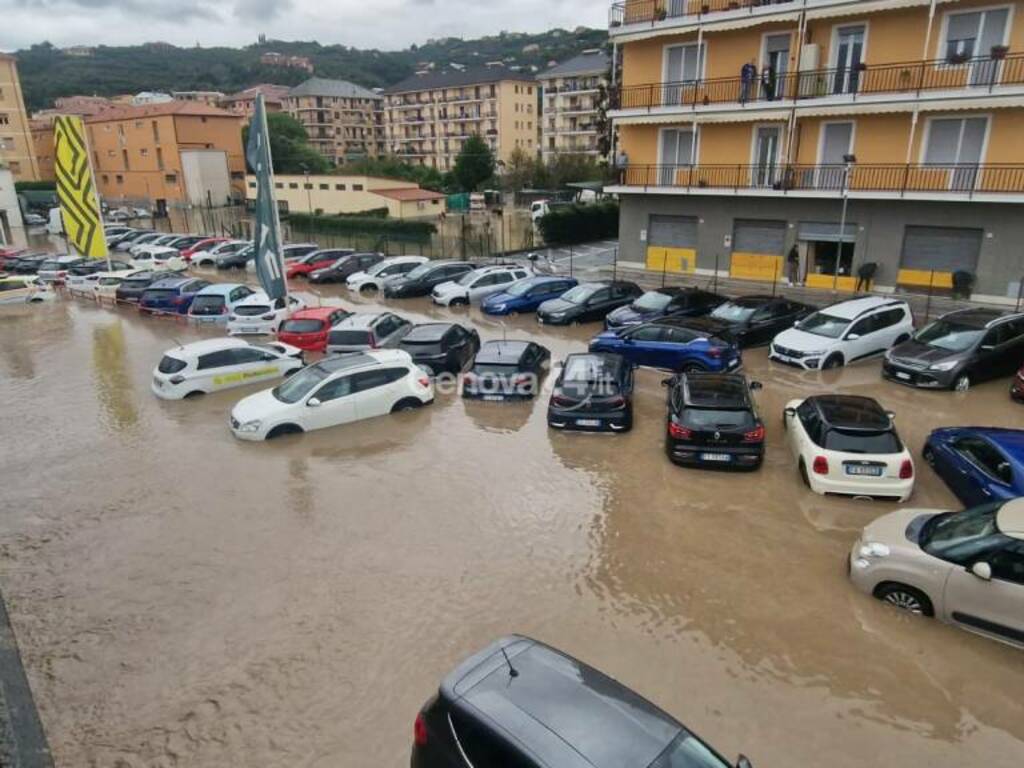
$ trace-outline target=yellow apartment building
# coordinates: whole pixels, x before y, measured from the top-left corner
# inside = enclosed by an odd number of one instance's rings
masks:
[[[38,166],[32,150],[32,138],[17,69],[16,58],[0,52],[0,163],[4,164],[11,173],[15,181],[33,181],[39,179]]]
[[[770,280],[781,273],[795,245],[801,281],[831,289],[838,268],[838,287],[851,290],[862,265],[877,264],[876,285],[879,290],[949,288],[954,271],[967,271],[976,277],[975,294],[1003,300],[1015,299],[1024,275],[1024,218],[1019,214],[1024,187],[1024,2],[975,0],[626,0],[611,7],[610,33],[623,65],[611,112],[617,134],[618,184],[605,190],[621,194],[621,256],[658,269]]]
[[[347,162],[381,155],[384,151],[384,131],[381,94],[346,81],[314,77],[291,89],[284,100],[284,109],[306,127],[310,144],[336,166]]]
[[[532,75],[511,70],[499,64],[487,66],[419,73],[385,89],[385,117],[389,152],[413,163],[448,171],[452,169],[466,139],[475,134],[484,139],[498,160],[506,162],[517,147],[533,155],[539,151],[540,124],[538,86]]]
[[[435,217],[446,211],[446,198],[444,194],[421,189],[416,183],[393,179],[360,175],[303,175],[275,174],[275,195],[280,211],[285,212],[336,214],[354,214],[387,208],[389,217],[399,219],[409,219]],[[255,177],[250,175],[247,180],[247,200],[254,202],[257,195],[257,182]]]
[[[541,147],[542,156],[546,160],[562,154],[586,155],[594,159],[601,157],[598,117],[608,82],[607,74],[610,68],[610,57],[600,49],[592,49],[559,64],[538,75],[537,79],[541,87],[543,108]]]

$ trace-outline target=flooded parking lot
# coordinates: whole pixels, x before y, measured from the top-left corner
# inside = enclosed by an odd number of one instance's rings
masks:
[[[399,766],[407,764],[415,712],[455,663],[501,634],[533,635],[603,669],[665,708],[728,755],[745,752],[757,766],[1020,766],[1024,747],[1024,656],[1018,651],[940,624],[900,615],[852,589],[843,559],[863,526],[893,504],[817,497],[802,486],[780,430],[786,400],[828,390],[873,395],[896,414],[901,435],[917,455],[930,428],[950,424],[1023,425],[1024,411],[1009,401],[1004,380],[958,394],[913,391],[880,381],[877,361],[819,375],[769,365],[765,349],[745,352],[746,372],[765,385],[757,397],[768,428],[768,454],[761,472],[739,475],[679,469],[665,459],[663,373],[639,373],[635,430],[619,436],[559,434],[546,429],[544,401],[498,405],[441,395],[431,408],[262,444],[242,444],[227,430],[228,411],[251,387],[183,402],[160,402],[149,393],[150,373],[165,348],[201,336],[185,325],[74,301],[6,310],[0,318],[0,415],[3,493],[0,520],[0,581],[57,765],[128,768],[184,766]],[[597,327],[541,329],[530,316],[499,323],[475,311],[449,311],[415,300],[387,305],[412,320],[456,317],[470,320],[484,338],[531,337],[551,348],[555,361],[583,347]],[[954,508],[958,502],[920,461],[913,506]],[[343,295],[344,304],[381,305]]]

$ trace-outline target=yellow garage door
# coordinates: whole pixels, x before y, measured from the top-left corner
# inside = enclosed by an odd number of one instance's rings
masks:
[[[649,270],[681,273],[692,272],[696,269],[697,251],[697,218],[688,216],[658,215],[651,215],[648,230],[648,243],[646,255],[646,265]]]
[[[730,262],[730,276],[736,278],[772,282],[782,277],[784,268],[784,249],[787,226],[786,221],[737,219],[734,223],[733,238],[733,250]]]

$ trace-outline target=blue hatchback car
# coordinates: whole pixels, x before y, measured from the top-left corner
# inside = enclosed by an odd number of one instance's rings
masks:
[[[605,331],[591,340],[589,348],[591,352],[611,352],[620,354],[628,361],[636,365],[686,372],[730,372],[738,370],[742,363],[741,354],[735,340],[722,330],[719,324],[708,323],[703,318],[665,318],[657,321],[627,328],[620,331]]]
[[[172,278],[157,282],[147,287],[140,299],[139,308],[141,312],[155,313],[187,314],[196,294],[204,288],[210,285],[209,281],[192,278]]]
[[[576,279],[567,277],[537,276],[518,281],[502,292],[490,295],[483,299],[481,306],[484,313],[492,315],[506,315],[514,313],[524,313],[535,312],[542,302],[557,298],[578,284]]]
[[[1024,496],[1024,430],[981,427],[952,427],[936,429],[929,436],[923,449],[923,457],[959,499],[967,507]]]

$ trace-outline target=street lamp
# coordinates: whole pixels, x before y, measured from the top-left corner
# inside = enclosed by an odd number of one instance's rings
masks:
[[[845,229],[847,214],[849,187],[849,178],[852,167],[857,161],[855,154],[843,154],[844,168],[844,172],[841,192],[842,200],[842,209],[839,232],[839,241],[834,269],[833,294],[836,295],[838,288],[838,280],[842,254],[845,238]]]

